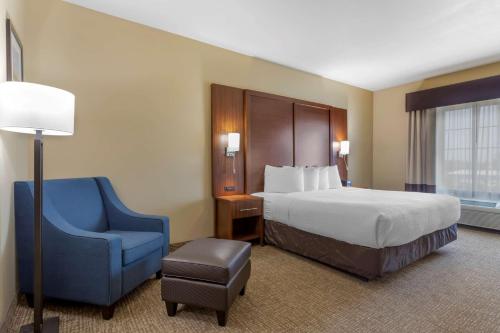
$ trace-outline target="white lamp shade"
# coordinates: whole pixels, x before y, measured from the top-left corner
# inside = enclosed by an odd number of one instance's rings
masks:
[[[16,132],[34,134],[36,130],[42,130],[43,135],[72,135],[74,131],[74,116],[75,96],[71,93],[64,90],[48,86],[38,84],[22,82],[9,82],[0,83],[0,129]]]
[[[349,141],[341,141],[340,144],[340,148],[339,155],[349,155],[350,146]]]
[[[228,151],[239,151],[240,143],[240,133],[228,133]]]

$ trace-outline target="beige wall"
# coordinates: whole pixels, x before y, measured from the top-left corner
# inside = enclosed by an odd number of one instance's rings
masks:
[[[30,141],[30,137],[26,135],[12,133],[0,131],[0,251],[0,330],[4,323],[9,307],[15,298],[16,294],[15,236],[14,229],[13,192],[13,181],[28,178],[28,146]],[[22,41],[24,37],[23,0],[0,0],[0,16],[2,19],[0,26],[0,81],[6,81],[6,72],[5,25],[3,19],[8,15],[11,19]]]
[[[349,108],[349,135],[352,142],[351,177],[356,186],[371,186],[372,140],[372,93],[367,91],[235,53],[78,7],[58,0],[28,0],[30,6],[27,14],[28,30],[25,42],[27,80],[56,86],[73,92],[76,96],[76,131],[73,137],[47,138],[45,142],[45,171],[48,178],[101,175],[109,176],[126,205],[137,211],[170,216],[172,241],[176,242],[213,235],[213,202],[211,196],[210,117],[210,83],[217,83],[279,94]]]
[[[373,101],[373,187],[379,189],[403,190],[405,179],[408,124],[407,114],[405,110],[405,93],[437,87],[500,74],[500,62],[493,64],[479,67],[408,84],[396,87],[374,92]]]

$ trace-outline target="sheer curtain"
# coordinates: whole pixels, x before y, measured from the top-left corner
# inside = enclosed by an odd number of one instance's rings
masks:
[[[449,194],[462,198],[492,201],[500,201],[500,99],[437,108],[436,127],[436,182],[437,192]]]

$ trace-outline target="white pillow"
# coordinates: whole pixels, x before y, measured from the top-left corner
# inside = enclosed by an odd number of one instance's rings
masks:
[[[319,172],[319,179],[318,186],[318,190],[325,190],[330,188],[329,177],[329,167],[321,167],[317,168]]]
[[[307,168],[302,168],[303,172],[304,182],[304,191],[317,191],[319,186],[319,169],[314,167],[309,167]]]
[[[300,192],[304,191],[304,178],[302,169],[298,168],[288,167],[290,168],[275,167],[267,165],[265,167],[265,175],[264,192],[277,193],[281,193]]]
[[[342,188],[342,185],[338,169],[337,165],[333,166],[329,166],[328,168],[329,188],[334,189]]]

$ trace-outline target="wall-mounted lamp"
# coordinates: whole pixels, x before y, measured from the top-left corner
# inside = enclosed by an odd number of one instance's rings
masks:
[[[339,157],[342,157],[344,161],[346,168],[347,172],[349,170],[348,167],[347,156],[349,155],[350,151],[350,145],[349,141],[345,140],[346,141],[341,141],[340,144]]]
[[[228,137],[226,151],[226,156],[235,158],[235,153],[239,151],[240,143],[240,133],[228,133]]]
[[[350,147],[349,141],[341,141],[340,144],[340,149],[339,154],[340,156],[344,156],[349,155],[349,151]]]
[[[228,133],[228,137],[226,151],[225,155],[232,158],[232,164],[233,174],[236,174],[235,161],[236,152],[238,152],[240,147],[240,133],[235,133],[231,132],[233,133]]]

